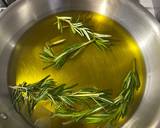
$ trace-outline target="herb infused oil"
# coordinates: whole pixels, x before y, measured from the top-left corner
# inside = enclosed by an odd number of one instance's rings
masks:
[[[27,31],[23,35],[18,41],[17,45],[12,55],[9,67],[9,74],[8,81],[9,85],[17,85],[25,81],[28,83],[32,83],[38,81],[44,77],[50,74],[55,81],[59,83],[64,83],[68,85],[78,84],[77,88],[88,87],[95,87],[101,89],[107,89],[112,90],[113,98],[118,95],[122,87],[123,81],[125,77],[132,67],[132,63],[135,58],[136,60],[137,68],[140,81],[140,89],[136,92],[133,103],[129,106],[129,110],[127,116],[117,122],[115,127],[120,127],[130,118],[137,108],[140,102],[141,98],[143,94],[145,82],[145,67],[143,58],[141,52],[132,36],[120,25],[116,22],[109,18],[92,12],[76,11],[70,12],[65,12],[50,16],[42,20],[36,24]],[[85,38],[75,34],[75,35],[68,29],[67,29],[61,33],[57,31],[56,20],[56,16],[71,16],[75,19],[78,19],[83,22],[85,26],[92,28],[96,32],[100,33],[104,33],[112,35],[111,42],[112,43],[111,47],[102,51],[98,49],[91,45],[89,46],[81,53],[73,59],[69,61],[59,70],[55,68],[49,68],[43,71],[44,64],[39,56],[44,47],[45,43],[51,40],[54,41],[62,39],[66,39],[66,41],[62,44],[54,47],[54,51],[58,53],[69,45],[71,45],[75,43],[84,42]],[[35,108],[31,120],[38,126],[44,128],[95,128],[99,125],[89,125],[84,122],[67,124],[63,125],[63,119],[53,119],[49,117],[53,110],[50,103],[45,101],[41,101]]]

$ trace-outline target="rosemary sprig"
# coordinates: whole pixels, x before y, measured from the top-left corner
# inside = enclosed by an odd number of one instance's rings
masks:
[[[28,84],[25,82],[16,86],[12,86],[10,87],[12,90],[12,102],[15,108],[18,112],[20,112],[22,108],[21,104],[25,104],[29,114],[30,116],[33,111],[37,103],[42,100],[49,100],[56,109],[63,108],[64,109],[70,108],[74,109],[75,105],[82,100],[85,100],[84,104],[89,104],[89,102],[94,100],[94,102],[98,103],[99,97],[99,96],[103,95],[107,95],[108,97],[109,93],[108,92],[98,91],[97,89],[91,88],[87,88],[76,91],[75,88],[75,87],[77,84],[71,86],[67,86],[66,84],[57,85],[54,81],[53,79],[49,79],[49,76],[46,77],[38,82],[32,84]],[[84,105],[83,102],[82,105]],[[109,99],[108,102],[109,104]]]
[[[99,34],[95,34],[95,38],[92,40],[85,42],[81,43],[77,43],[72,45],[65,49],[60,54],[56,55],[53,50],[52,47],[47,44],[45,46],[42,53],[40,53],[40,56],[42,60],[48,64],[49,65],[44,68],[45,69],[49,67],[53,66],[59,69],[60,67],[61,69],[64,64],[65,64],[68,59],[72,59],[76,56],[84,49],[89,45],[93,43],[100,49],[102,50],[109,47],[104,44],[104,43],[108,41],[103,39],[102,40],[102,35],[104,38],[107,36]]]
[[[64,28],[69,27],[70,27],[73,33],[74,34],[78,33],[80,36],[85,37],[89,40],[88,41],[81,43],[76,43],[70,46],[65,49],[60,53],[56,55],[55,54],[53,51],[52,45],[46,44],[44,47],[43,51],[40,55],[40,56],[44,62],[48,63],[48,64],[44,69],[48,68],[49,67],[53,66],[57,68],[62,68],[62,67],[66,62],[68,59],[72,59],[80,53],[81,53],[82,50],[88,46],[88,45],[93,44],[98,48],[101,50],[105,50],[105,49],[110,47],[111,45],[111,43],[109,39],[111,36],[112,35],[102,34],[96,33],[91,31],[89,28],[85,27],[84,26],[82,23],[77,21],[78,22],[74,23],[72,21],[72,17],[58,17],[57,15],[57,28],[62,32]],[[62,42],[66,40],[64,39],[53,42],[52,44],[62,43]],[[68,26],[63,26],[67,24]]]
[[[59,112],[56,116],[61,117],[70,117],[71,119],[69,122],[75,122],[82,120],[83,120],[87,123],[94,124],[104,123],[109,125],[117,121],[121,118],[125,117],[127,114],[129,105],[130,105],[133,100],[134,94],[136,90],[140,87],[140,83],[138,74],[134,63],[133,69],[128,73],[124,80],[122,89],[120,93],[117,97],[112,100],[109,100],[110,104],[108,104],[108,99],[103,98],[105,100],[100,100],[102,101],[98,104],[87,110],[86,110],[79,112],[74,113],[64,112],[63,113]],[[64,124],[68,124],[68,122],[65,122],[64,123]],[[99,97],[102,98],[101,96]]]
[[[104,124],[108,125],[112,124],[127,115],[129,105],[130,105],[133,100],[134,95],[136,90],[140,87],[140,83],[139,78],[136,67],[136,65],[134,62],[133,68],[127,75],[124,80],[123,83],[122,89],[117,97],[113,99],[111,97],[111,93],[107,91],[102,91],[95,88],[87,88],[81,89],[77,91],[75,88],[76,84],[71,86],[68,86],[64,84],[62,84],[58,86],[56,82],[55,83],[53,79],[49,79],[49,76],[48,76],[36,83],[32,84],[28,84],[25,82],[17,86],[13,86],[11,87],[12,91],[12,100],[13,104],[18,112],[22,112],[21,111],[22,104],[25,104],[28,111],[29,115],[31,115],[37,103],[42,100],[49,100],[54,106],[54,110],[52,118],[57,117],[66,118],[70,120],[62,123],[65,125],[69,123],[75,122],[84,121],[87,123],[94,124]]]
[[[32,84],[28,84],[25,82],[23,82],[23,83],[16,86],[10,86],[10,87],[12,90],[12,102],[15,108],[18,112],[20,112],[24,104],[27,106],[28,112],[30,116],[36,104],[41,100],[47,97],[48,95],[47,91],[53,88],[51,85],[54,85],[54,81],[51,79],[47,79],[50,77],[48,76],[46,77],[38,82]]]
[[[70,17],[66,17],[68,16],[62,17],[57,16],[56,19],[57,17],[57,22],[56,22],[58,30],[60,30],[60,32],[63,32],[63,29],[66,28],[70,27],[71,30],[73,34],[74,34],[78,33],[79,35],[84,37],[84,36],[89,40],[91,40],[90,35],[91,34],[92,34],[91,30],[89,28],[85,27],[84,26],[82,22],[78,22],[78,19],[77,22],[73,23],[72,20],[74,18]],[[66,26],[67,25],[69,26]]]
[[[84,26],[82,22],[79,22],[79,18],[76,22],[72,22],[72,19],[74,18],[70,17],[61,17],[57,16],[56,19],[57,17],[57,22],[56,22],[58,30],[60,30],[62,32],[64,28],[68,28],[69,27],[71,30],[73,34],[79,34],[80,36],[85,37],[89,40],[91,40],[96,37],[101,38],[107,37],[105,38],[111,37],[111,35],[105,34],[100,34],[90,31],[92,30]],[[67,24],[68,26],[66,26]],[[109,43],[109,40],[108,41]]]
[[[49,68],[47,67],[53,66],[59,69],[59,68],[63,68],[62,67],[65,63],[68,60],[66,59],[71,59],[73,58],[80,53],[81,50],[82,52],[83,48],[84,48],[92,42],[91,41],[84,43],[79,43],[72,45],[65,49],[64,50],[63,52],[57,55],[56,56],[52,48],[46,44],[44,48],[42,54],[41,52],[40,56],[43,60],[45,62],[49,65],[44,68],[44,69]]]
[[[88,118],[87,116],[87,121],[90,121],[87,123],[93,123],[93,119],[91,118],[96,118],[94,119],[94,123],[103,122],[112,123],[116,120],[120,120],[118,119],[125,117],[127,114],[129,105],[130,105],[133,100],[135,91],[139,89],[140,85],[139,76],[138,78],[137,70],[135,70],[135,67],[133,70],[129,72],[125,78],[123,83],[123,87],[119,95],[113,100],[114,102],[112,106],[111,106],[107,112],[100,114],[96,114]]]
[[[111,41],[110,43],[109,38],[113,36],[107,34],[103,34],[92,32],[92,30],[84,26],[82,22],[79,22],[79,18],[76,22],[72,22],[72,19],[74,18],[70,17],[61,17],[57,16],[56,19],[57,17],[57,22],[56,22],[58,30],[60,30],[62,32],[64,28],[65,28],[69,27],[72,31],[73,34],[78,34],[83,37],[85,37],[89,40],[88,42],[93,43],[99,48],[102,49],[104,49],[110,46],[111,45]],[[88,43],[86,42],[84,42],[84,43]],[[66,26],[67,25],[69,26]]]

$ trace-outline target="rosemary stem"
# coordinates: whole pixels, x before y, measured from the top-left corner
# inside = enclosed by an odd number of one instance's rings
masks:
[[[73,52],[72,49],[69,49],[68,52],[64,52],[57,57],[54,61],[56,62],[58,60],[63,56],[67,55],[68,53],[72,53]],[[94,39],[89,41],[88,41],[84,43],[79,47],[76,47],[78,48],[74,50],[77,50],[86,46],[92,43],[93,41],[94,43]]]
[[[91,39],[93,40],[90,40],[82,44],[82,48],[84,46],[86,46],[94,42],[95,40],[96,39]]]
[[[73,94],[68,96],[75,97],[98,97],[104,94],[105,93],[94,93],[96,94],[92,93],[94,94],[89,93],[87,94]]]

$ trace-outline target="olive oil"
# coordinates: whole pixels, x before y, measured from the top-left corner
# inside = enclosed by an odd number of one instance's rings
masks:
[[[127,117],[119,121],[117,127],[122,126],[132,115],[137,108],[143,94],[145,82],[145,67],[143,57],[139,48],[138,47],[136,42],[133,38],[121,25],[109,18],[92,12],[77,11],[65,12],[56,14],[48,17],[42,20],[29,29],[28,31],[24,33],[22,37],[18,40],[17,45],[10,60],[8,80],[9,85],[16,85],[21,83],[24,81],[31,83],[35,82],[50,74],[55,81],[59,83],[65,83],[69,85],[78,83],[78,88],[85,87],[96,87],[102,89],[111,89],[113,93],[113,98],[117,96],[121,90],[123,81],[125,77],[132,67],[133,60],[136,59],[136,62],[141,85],[140,84],[140,88],[136,94],[133,103],[128,107],[130,108]],[[112,45],[110,48],[103,51],[100,50],[91,45],[89,46],[80,54],[73,59],[69,61],[59,70],[53,67],[43,70],[46,65],[42,61],[39,56],[43,49],[45,43],[51,40],[55,41],[61,39],[66,39],[66,41],[62,44],[54,47],[55,52],[59,52],[68,46],[75,43],[80,43],[86,40],[78,35],[73,35],[69,29],[64,30],[62,34],[57,30],[57,26],[54,24],[56,21],[56,16],[70,16],[75,19],[79,18],[84,24],[86,26],[90,28],[96,32],[106,34],[112,35]],[[37,105],[33,114],[32,117],[33,122],[37,125],[42,125],[39,127],[50,128],[95,128],[97,125],[88,125],[84,123],[78,123],[66,125],[62,125],[62,119],[52,119],[48,117],[52,111],[50,103],[43,101]]]

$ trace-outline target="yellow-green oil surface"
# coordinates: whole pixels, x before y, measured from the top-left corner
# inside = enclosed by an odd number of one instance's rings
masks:
[[[12,85],[15,84],[19,84],[25,81],[31,83],[38,81],[46,76],[50,74],[53,79],[58,83],[65,83],[68,85],[72,85],[78,83],[78,88],[85,87],[96,87],[102,89],[113,89],[113,97],[117,96],[121,90],[123,81],[128,72],[132,69],[133,60],[135,57],[140,81],[140,89],[136,92],[133,103],[129,107],[129,111],[127,116],[123,119],[118,122],[118,127],[124,124],[132,115],[136,110],[140,102],[141,98],[143,94],[145,82],[145,67],[143,58],[140,50],[138,47],[136,42],[128,32],[120,25],[116,22],[109,18],[95,13],[89,12],[74,11],[70,12],[65,12],[50,16],[42,20],[33,26],[26,32],[23,35],[18,41],[17,45],[12,55],[9,67],[9,75],[8,83]],[[112,35],[112,46],[104,51],[99,50],[93,45],[89,45],[82,53],[77,55],[74,59],[67,61],[60,71],[52,67],[45,70],[42,69],[45,65],[38,55],[42,52],[44,46],[47,41],[52,40],[66,39],[65,43],[64,43],[53,48],[58,53],[67,46],[74,43],[79,43],[87,40],[79,36],[78,34],[74,35],[72,33],[69,29],[64,29],[63,33],[60,33],[57,29],[55,16],[70,16],[75,19],[79,17],[84,24],[86,26],[90,28],[94,31],[98,33],[108,34]],[[37,124],[41,119],[45,128],[95,128],[95,125],[77,124],[79,123],[63,126],[60,120],[55,120],[47,118],[50,113],[50,107],[45,103],[41,103],[36,108],[33,114],[32,119],[33,121],[37,120]]]

